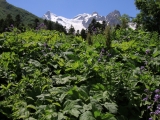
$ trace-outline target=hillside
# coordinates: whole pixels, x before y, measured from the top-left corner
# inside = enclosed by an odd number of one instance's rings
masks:
[[[5,19],[5,18],[7,14],[11,14],[13,18],[13,20],[15,16],[19,14],[21,17],[24,24],[32,23],[30,22],[34,20],[37,18],[41,20],[43,19],[39,18],[33,14],[23,9],[17,7],[10,4],[5,0],[0,0],[0,12],[1,10],[0,15],[0,19]]]
[[[160,99],[160,80],[160,39],[158,34],[153,32],[146,32],[142,30],[122,29],[117,29],[115,32],[111,31],[110,44],[104,34],[91,35],[92,45],[86,40],[85,42],[80,36],[70,36],[56,31],[42,30],[35,31],[29,30],[19,33],[19,31],[7,32],[0,34],[0,120],[146,120],[150,117],[150,113],[157,112],[156,108],[159,109]],[[146,108],[153,107],[149,105],[153,105],[156,107],[151,112]],[[152,119],[155,120],[160,120],[160,119]],[[159,117],[159,114],[155,114]]]

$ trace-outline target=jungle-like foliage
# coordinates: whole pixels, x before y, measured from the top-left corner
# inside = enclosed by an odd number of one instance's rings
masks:
[[[144,120],[150,117],[147,107],[150,103],[142,100],[146,96],[145,89],[152,91],[159,88],[160,82],[159,80],[160,76],[160,45],[158,33],[153,33],[145,32],[142,30],[137,31],[120,29],[113,31],[110,38],[112,43],[111,44],[110,49],[107,49],[106,42],[106,35],[100,34],[90,36],[92,41],[92,45],[90,45],[80,37],[76,36],[67,36],[56,31],[41,30],[37,31],[31,30],[20,34],[15,28],[12,32],[5,32],[0,35],[0,118],[6,120],[15,120],[19,119],[30,120]]]
[[[144,27],[142,28],[149,31],[157,31],[160,35],[160,1],[158,0],[135,0],[135,4],[138,10],[140,10],[140,12],[136,17],[135,21],[140,25],[138,26],[140,26]]]

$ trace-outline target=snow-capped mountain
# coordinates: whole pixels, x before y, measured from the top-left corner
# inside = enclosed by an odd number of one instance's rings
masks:
[[[82,23],[84,20],[86,16],[88,19],[89,14],[87,14],[79,15],[72,19],[69,19],[62,16],[58,16],[54,14],[49,11],[45,14],[44,14],[42,18],[48,20],[50,20],[54,22],[57,22],[62,25],[66,27],[66,29],[68,29],[72,26],[71,25],[75,28],[75,30],[87,29],[82,25]]]
[[[87,29],[89,25],[93,19],[93,18],[97,20],[95,21],[102,23],[104,21],[106,21],[107,24],[114,25],[120,24],[119,16],[120,18],[121,16],[121,15],[119,11],[116,10],[110,13],[106,16],[100,16],[97,12],[93,12],[92,14],[85,13],[81,14],[79,14],[73,18],[71,19],[66,18],[62,16],[58,16],[54,14],[49,11],[44,14],[42,18],[48,20],[50,20],[54,22],[57,22],[62,25],[66,27],[67,31],[71,26],[71,25],[76,29],[74,30],[78,30]]]

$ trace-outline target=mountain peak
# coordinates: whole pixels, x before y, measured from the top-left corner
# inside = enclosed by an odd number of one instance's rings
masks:
[[[120,12],[118,10],[114,10],[114,11],[108,14],[109,15],[113,14],[111,15],[116,14],[120,16],[121,16]]]
[[[87,13],[82,13],[84,14],[79,14],[72,19],[76,20],[84,20],[86,17],[91,16]]]
[[[115,13],[121,13],[117,10],[112,11]]]
[[[114,10],[114,11],[110,13],[106,16],[106,20],[107,24],[111,25],[115,25],[120,24],[120,20],[119,19],[121,16],[120,12],[118,10]]]
[[[48,10],[43,16],[42,18],[49,20],[52,20],[52,17],[55,16],[56,18],[56,15],[50,12],[52,11]]]
[[[49,9],[46,13],[46,14],[50,14],[51,12]]]
[[[93,16],[99,16],[97,12],[93,12],[92,15]]]
[[[86,13],[80,14],[79,14],[72,19],[69,19],[61,16],[57,16],[49,11],[44,14],[43,19],[52,20],[50,21],[57,22],[62,25],[66,27],[66,29],[69,29],[71,25],[76,29],[74,30],[78,30],[87,29],[89,25],[93,19],[96,19],[96,21],[102,23],[103,21],[107,21],[105,22],[108,23],[112,25],[113,23],[113,25],[118,24],[120,24],[120,19],[119,21],[120,13],[118,10],[116,10],[110,13],[105,17],[106,16],[101,16],[97,13],[99,12],[94,12],[91,14]]]

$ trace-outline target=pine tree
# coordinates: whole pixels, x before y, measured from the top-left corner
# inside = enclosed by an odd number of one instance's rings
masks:
[[[49,30],[53,30],[54,29],[53,26],[54,26],[52,21],[48,21],[47,28]]]
[[[36,29],[38,27],[39,23],[40,22],[38,18],[37,17],[34,21],[34,29]]]
[[[48,21],[46,19],[43,21],[46,26],[48,26]]]
[[[83,39],[86,40],[87,34],[86,35],[86,30],[82,29],[80,34]]]
[[[5,22],[5,26],[9,27],[13,26],[14,22],[13,18],[12,18],[11,14],[8,14],[6,17]]]
[[[4,29],[5,26],[5,23],[3,19],[1,19],[0,22],[0,33],[4,32],[5,27]]]
[[[76,36],[79,36],[80,35],[79,30],[78,31],[77,29]]]
[[[91,34],[93,34],[93,30],[94,32],[96,28],[96,19],[93,18],[91,22],[88,27],[88,32]]]
[[[104,31],[106,26],[106,21],[103,21],[101,27],[102,31]]]
[[[75,30],[73,26],[71,24],[70,30],[69,28],[68,34],[73,35],[75,32]]]
[[[17,16],[16,14],[15,21],[15,27],[19,28],[19,27],[21,24],[21,18],[19,14]]]

